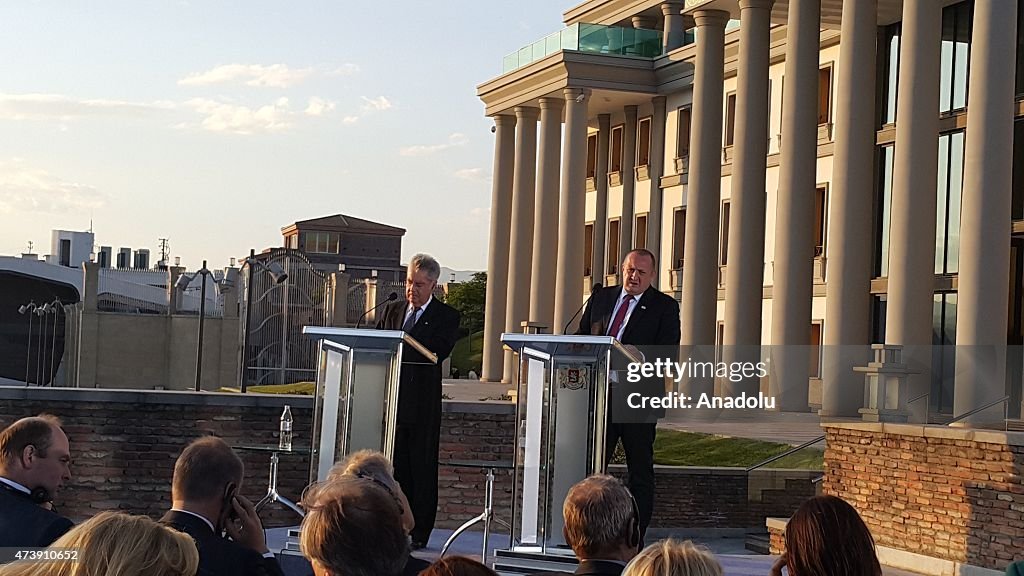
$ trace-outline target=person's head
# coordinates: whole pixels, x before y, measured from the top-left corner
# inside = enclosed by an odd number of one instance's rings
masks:
[[[428,301],[435,287],[441,272],[438,262],[431,256],[424,254],[416,254],[411,260],[407,267],[406,290],[406,300],[415,307],[421,307]]]
[[[876,555],[873,537],[855,509],[845,501],[835,496],[816,496],[804,502],[787,524],[785,535],[788,572],[792,576],[881,576],[882,572]]]
[[[393,464],[380,452],[366,449],[351,453],[344,461],[335,464],[328,473],[327,480],[333,480],[346,475],[371,479],[381,485],[394,499],[400,510],[404,530],[408,533],[414,528],[415,522],[409,502],[400,485],[394,478]]]
[[[4,576],[131,576],[144,574],[148,576],[193,576],[198,569],[199,557],[195,543],[190,536],[162,525],[147,517],[107,511],[99,514],[72,529],[52,544],[52,547],[77,552],[77,559],[68,561],[20,562],[9,565],[2,570]]]
[[[438,560],[432,564],[426,569],[420,572],[420,576],[497,576],[495,572],[480,562],[464,556],[449,556]]]
[[[370,479],[344,475],[310,487],[302,499],[303,506],[307,512],[301,526],[300,546],[303,554],[311,561],[316,576],[398,576],[404,568],[409,552],[409,539],[402,525],[400,512],[393,497],[379,484]]]
[[[563,535],[578,559],[628,560],[636,554],[641,538],[637,508],[632,496],[624,485],[617,479],[609,475],[593,475],[574,485],[567,494],[563,507],[564,526]]]
[[[707,548],[694,545],[690,540],[682,541],[667,539],[649,545],[628,563],[623,572],[623,576],[723,576],[722,567]]]
[[[625,291],[634,296],[639,296],[648,289],[656,275],[656,259],[653,253],[645,249],[635,249],[626,254],[622,264],[622,281]]]
[[[24,486],[33,492],[33,497],[42,501],[52,500],[58,492],[71,478],[70,466],[71,460],[69,441],[62,429],[60,420],[53,415],[43,414],[39,416],[20,419],[9,426],[0,433],[0,475]]]
[[[220,526],[231,509],[231,502],[241,485],[244,471],[242,462],[229,445],[222,439],[210,435],[193,441],[182,452],[175,464],[172,482],[172,500],[174,508],[201,514],[216,525]]]

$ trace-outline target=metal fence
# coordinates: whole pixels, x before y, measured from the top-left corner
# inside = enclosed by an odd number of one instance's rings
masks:
[[[168,281],[169,277],[166,270],[146,270],[101,268],[99,271],[97,299],[99,311],[129,314],[163,314],[167,312],[169,302]]]

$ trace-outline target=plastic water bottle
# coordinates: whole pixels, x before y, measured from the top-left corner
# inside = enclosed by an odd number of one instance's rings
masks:
[[[282,451],[292,451],[292,432],[293,418],[289,405],[285,405],[280,421],[279,449]]]

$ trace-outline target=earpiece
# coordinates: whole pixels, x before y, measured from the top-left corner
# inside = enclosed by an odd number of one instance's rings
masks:
[[[39,486],[32,490],[30,494],[30,497],[33,502],[37,504],[42,504],[53,501],[47,489],[43,486]]]

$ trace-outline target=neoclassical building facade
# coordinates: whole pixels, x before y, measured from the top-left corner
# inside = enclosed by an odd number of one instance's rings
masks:
[[[938,414],[959,415],[1007,396],[1008,413],[1020,414],[1024,325],[1024,105],[1022,8],[1016,0],[590,0],[563,13],[566,28],[505,58],[503,74],[477,87],[494,127],[494,159],[483,379],[511,381],[515,371],[510,353],[501,349],[499,333],[520,331],[527,320],[561,334],[595,283],[617,284],[621,257],[632,247],[647,247],[659,257],[656,287],[680,300],[682,344],[733,350],[800,350],[775,356],[768,381],[727,383],[730,392],[770,390],[782,410],[819,409],[824,416],[855,416],[864,402],[864,377],[852,369],[868,363],[870,343],[899,345],[910,368],[908,394]]]

